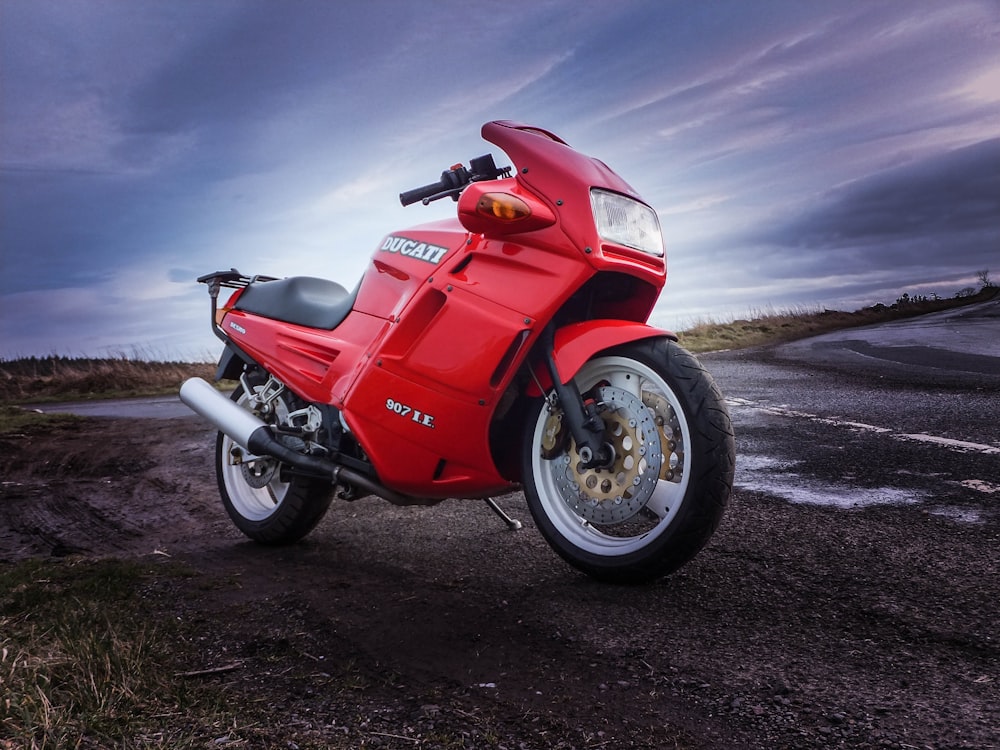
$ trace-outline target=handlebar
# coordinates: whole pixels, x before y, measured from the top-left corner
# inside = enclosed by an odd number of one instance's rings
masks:
[[[402,205],[407,206],[430,197],[446,189],[443,183],[443,178],[445,173],[443,173],[442,180],[437,182],[403,192],[399,197]]]
[[[401,205],[406,206],[420,201],[426,204],[432,201],[449,196],[456,200],[466,186],[473,182],[509,176],[511,167],[497,168],[492,156],[488,154],[470,160],[470,169],[459,164],[443,172],[440,181],[399,193]]]

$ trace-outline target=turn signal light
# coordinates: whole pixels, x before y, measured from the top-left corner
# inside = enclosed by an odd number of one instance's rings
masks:
[[[507,193],[486,193],[479,197],[475,211],[482,216],[499,220],[503,222],[516,222],[530,217],[532,213],[530,208],[526,202],[515,196]]]
[[[548,206],[527,190],[517,184],[516,178],[508,178],[504,180],[475,182],[466,187],[459,198],[458,213],[462,225],[471,232],[489,237],[502,237],[540,230],[556,223],[556,216]]]

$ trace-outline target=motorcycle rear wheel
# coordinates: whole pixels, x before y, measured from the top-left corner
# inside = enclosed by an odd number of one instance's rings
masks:
[[[216,443],[216,472],[219,491],[225,508],[233,523],[249,538],[266,545],[282,545],[296,542],[312,531],[326,513],[332,501],[333,488],[329,482],[297,476],[283,477],[281,464],[275,459],[268,457],[254,458],[229,437],[219,431]],[[231,398],[244,408],[248,408],[249,399],[240,385]],[[288,409],[284,402],[279,402],[279,409]]]
[[[593,399],[606,424],[604,439],[615,447],[616,463],[610,469],[588,469],[583,465],[567,428],[561,425],[561,412],[542,401],[527,420],[522,461],[523,481],[527,503],[540,532],[558,554],[571,565],[599,580],[621,583],[643,583],[668,574],[689,561],[705,545],[721,521],[732,486],[735,463],[735,444],[730,418],[722,396],[711,377],[694,356],[668,338],[642,340],[599,355],[585,363],[574,380],[585,399]]]

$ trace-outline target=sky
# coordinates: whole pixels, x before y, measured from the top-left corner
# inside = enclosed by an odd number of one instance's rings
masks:
[[[658,211],[667,248],[668,280],[650,322],[678,330],[700,321],[798,309],[852,309],[896,299],[901,293],[949,296],[976,284],[981,268],[1000,278],[1000,3],[995,0],[684,1],[662,0],[539,0],[511,5],[448,0],[0,0],[0,359],[52,355],[214,360],[222,346],[209,332],[209,298],[197,275],[234,266],[249,274],[322,276],[354,286],[381,238],[391,231],[455,214],[452,201],[401,208],[397,193],[435,180],[448,166],[489,151],[509,161],[479,137],[481,124],[492,119],[518,119],[553,131],[577,149],[609,164]]]

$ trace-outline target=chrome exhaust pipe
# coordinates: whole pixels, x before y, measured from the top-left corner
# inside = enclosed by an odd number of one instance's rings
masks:
[[[277,440],[266,423],[228,398],[203,379],[194,377],[185,381],[180,388],[179,397],[182,402],[243,448],[258,456],[269,456],[297,469],[326,478],[333,484],[344,482],[354,485],[397,505],[426,505],[438,503],[440,499],[424,499],[401,494],[386,487],[358,472],[323,458],[294,451]]]
[[[182,384],[179,394],[180,400],[191,409],[204,418],[246,450],[250,450],[249,443],[252,435],[261,428],[267,428],[266,423],[245,409],[240,407],[203,379],[193,376]]]
[[[181,401],[246,450],[255,455],[272,457],[291,466],[335,480],[339,469],[337,464],[319,457],[300,453],[289,448],[277,440],[265,422],[224,395],[203,379],[194,377],[183,382],[179,394]]]

